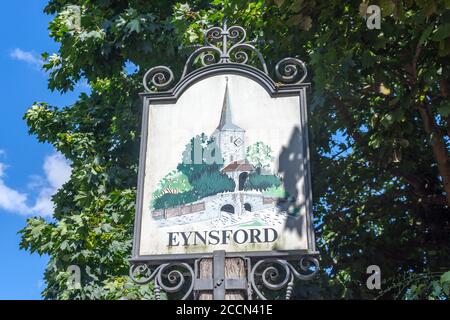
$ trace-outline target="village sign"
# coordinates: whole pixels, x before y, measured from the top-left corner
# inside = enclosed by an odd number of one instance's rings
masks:
[[[266,296],[262,288],[272,290],[286,288],[289,299],[295,279],[310,280],[318,270],[312,215],[310,166],[308,142],[306,91],[310,83],[304,83],[307,73],[304,63],[296,58],[284,58],[275,67],[276,82],[271,79],[263,56],[255,47],[253,42],[246,42],[246,31],[238,26],[227,27],[226,20],[222,27],[214,27],[205,32],[205,45],[197,47],[187,60],[178,83],[174,84],[174,73],[166,66],[153,67],[144,75],[143,112],[135,229],[130,274],[135,281],[142,284],[155,280],[156,298],[160,297],[161,290],[180,298],[195,298],[201,290],[214,290],[216,299],[222,297],[226,287],[245,290],[248,299],[255,295],[263,300]],[[200,281],[198,264],[201,259],[214,258],[214,263],[223,263],[223,258],[238,257],[244,259],[247,272],[244,279],[225,279],[219,266],[210,284]],[[215,278],[225,281],[221,291],[213,286]]]

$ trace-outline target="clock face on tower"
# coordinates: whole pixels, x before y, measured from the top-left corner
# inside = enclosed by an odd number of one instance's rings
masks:
[[[240,147],[244,142],[242,139],[238,138],[235,140],[234,139],[234,144],[236,147]]]

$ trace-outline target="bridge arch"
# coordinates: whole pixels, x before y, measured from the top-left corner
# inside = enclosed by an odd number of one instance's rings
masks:
[[[220,211],[222,211],[230,213],[235,213],[235,207],[231,204],[226,204],[221,206]]]

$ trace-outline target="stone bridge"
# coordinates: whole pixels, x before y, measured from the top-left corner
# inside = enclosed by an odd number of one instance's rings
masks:
[[[203,198],[198,201],[178,207],[154,211],[152,213],[154,219],[159,220],[162,225],[171,224],[184,224],[220,218],[222,211],[235,214],[239,216],[248,211],[252,212],[274,207],[278,198],[266,197],[260,193],[244,191],[235,191],[218,194]],[[166,222],[160,221],[164,219]]]
[[[267,208],[273,207],[276,202],[276,198],[264,197],[262,194],[242,191],[231,192],[223,193],[212,196],[202,199],[205,203],[205,212],[217,212],[219,217],[221,211],[238,214],[239,215],[245,213],[245,211],[258,211]]]

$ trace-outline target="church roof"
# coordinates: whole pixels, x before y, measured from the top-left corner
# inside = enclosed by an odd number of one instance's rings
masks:
[[[221,172],[230,172],[243,171],[250,172],[255,170],[254,166],[251,164],[246,160],[242,160],[240,161],[236,161],[232,162],[222,169]]]
[[[244,131],[243,129],[233,124],[232,119],[231,106],[229,94],[228,83],[228,79],[227,79],[224,98],[223,103],[219,125],[218,124],[217,130],[221,131],[222,130]]]

